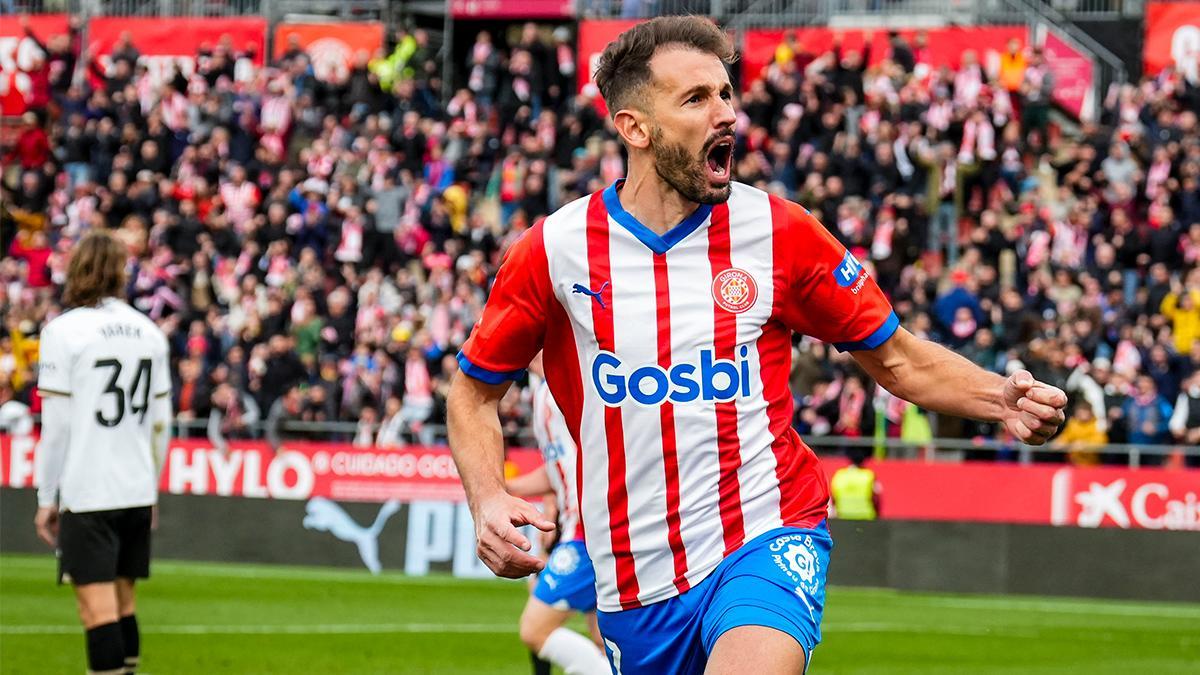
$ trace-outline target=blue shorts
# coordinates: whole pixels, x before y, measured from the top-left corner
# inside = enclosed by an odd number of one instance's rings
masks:
[[[595,578],[594,569],[586,551],[583,541],[578,541],[562,542],[555,546],[550,555],[545,568],[539,575],[533,594],[538,600],[557,609],[585,612],[594,610],[596,606]]]
[[[826,581],[832,541],[824,521],[814,529],[778,528],[752,539],[720,563],[706,579],[679,596],[636,609],[614,612],[598,612],[599,626],[614,673],[629,675],[667,673],[702,673],[714,644],[724,632],[740,626],[767,626],[791,635],[805,650],[807,663],[821,638],[820,625],[824,606]]]

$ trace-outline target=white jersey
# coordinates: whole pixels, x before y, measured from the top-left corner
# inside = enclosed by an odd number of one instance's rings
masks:
[[[153,505],[157,500],[158,477],[152,445],[153,406],[157,398],[171,395],[168,342],[162,331],[148,318],[120,300],[106,299],[97,306],[73,309],[48,323],[41,334],[38,387],[43,396],[68,396],[70,412],[65,452],[58,477],[59,501],[62,510],[84,512]],[[59,448],[40,448],[38,455],[58,453]],[[47,420],[43,420],[43,444]]]
[[[545,469],[555,494],[558,511],[558,523],[561,534],[560,541],[567,542],[583,539],[583,534],[579,524],[576,484],[576,447],[566,423],[551,394],[549,386],[543,381],[535,387],[533,397],[533,428],[536,440],[545,462]]]

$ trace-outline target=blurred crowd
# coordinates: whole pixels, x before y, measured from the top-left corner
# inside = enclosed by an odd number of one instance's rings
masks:
[[[70,245],[89,227],[111,228],[131,247],[128,299],[165,328],[176,364],[175,409],[194,435],[207,434],[217,446],[260,432],[277,445],[297,436],[384,445],[444,442],[445,398],[457,351],[478,317],[502,253],[537,219],[625,174],[623,151],[587,86],[578,91],[575,38],[568,28],[524,24],[479,32],[453,73],[442,73],[440,55],[422,30],[395,32],[385,49],[320,77],[298,44],[262,68],[226,40],[197,55],[195,72],[151,73],[126,35],[102,62],[72,35],[34,35],[44,54],[29,74],[34,86],[22,129],[5,156],[0,270],[0,395],[38,407],[34,374],[38,328],[57,314]],[[1200,87],[1171,72],[1111,89],[1097,120],[1074,127],[1052,112],[1053,74],[1041,52],[1014,42],[991,71],[969,50],[957,69],[930,67],[923,41],[893,36],[885,59],[841,48],[813,54],[789,35],[740,96],[736,161],[738,179],[804,204],[871,269],[909,330],[952,346],[981,366],[1002,373],[1022,367],[1069,392],[1077,405],[1061,438],[1077,463],[1103,461],[1090,447],[1099,442],[1196,444],[1200,439]],[[806,435],[992,438],[1003,432],[985,425],[932,418],[877,389],[845,356],[809,339],[796,339],[793,381],[798,427]],[[527,444],[528,396],[517,386],[501,404],[505,435]],[[288,422],[344,422],[337,432]],[[442,105],[443,77],[450,77],[451,100]]]

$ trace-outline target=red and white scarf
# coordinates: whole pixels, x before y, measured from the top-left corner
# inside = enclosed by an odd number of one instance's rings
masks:
[[[351,262],[356,263],[361,261],[363,253],[364,231],[361,219],[355,218],[347,218],[342,224],[341,240],[335,252],[335,259],[341,262]]]
[[[959,161],[965,164],[973,163],[977,155],[981,161],[992,161],[998,156],[995,147],[995,129],[988,120],[978,120],[973,117],[965,122],[963,132],[963,138],[959,153]]]

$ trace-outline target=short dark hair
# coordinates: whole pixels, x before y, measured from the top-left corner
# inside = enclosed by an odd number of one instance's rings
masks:
[[[650,60],[659,48],[672,45],[713,54],[727,64],[735,63],[737,56],[732,44],[725,33],[709,19],[697,16],[666,16],[653,19],[628,29],[607,46],[600,57],[594,80],[609,108],[611,114],[632,104],[641,90],[651,79]]]
[[[124,297],[124,288],[126,279],[125,268],[129,255],[127,247],[106,230],[90,230],[72,249],[63,298],[64,304],[69,307],[91,307],[110,297],[117,298]]]

